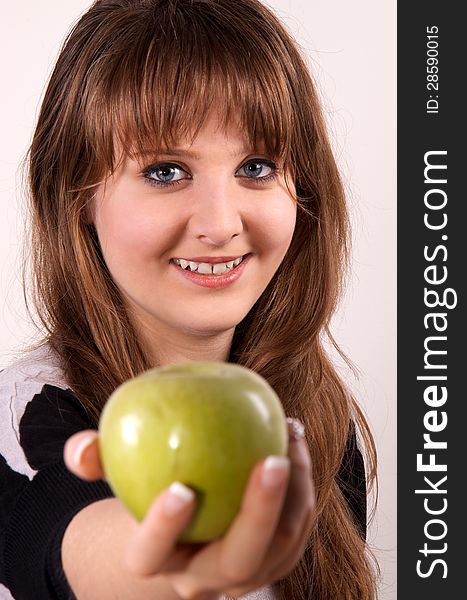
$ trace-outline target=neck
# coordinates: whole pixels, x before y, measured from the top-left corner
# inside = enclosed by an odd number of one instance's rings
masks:
[[[227,361],[229,356],[234,332],[234,328],[220,332],[212,332],[180,331],[166,330],[162,327],[158,327],[156,332],[153,327],[144,327],[141,331],[142,337],[148,352],[152,366],[159,366],[186,362],[203,361]]]

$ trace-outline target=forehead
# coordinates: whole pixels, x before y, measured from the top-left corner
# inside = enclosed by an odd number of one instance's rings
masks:
[[[209,145],[218,143],[230,150],[232,159],[248,151],[264,149],[264,138],[258,134],[255,140],[243,129],[237,118],[225,123],[218,111],[214,109],[203,122],[199,124],[193,132],[171,132],[171,135],[155,144],[148,140],[148,145],[146,149],[134,149],[136,154],[142,153],[147,154],[169,150],[172,154],[177,155],[189,154],[195,158],[199,157],[197,148],[201,148],[205,145]]]

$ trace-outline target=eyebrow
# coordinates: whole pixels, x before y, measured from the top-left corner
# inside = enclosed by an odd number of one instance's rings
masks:
[[[145,151],[136,154],[139,156],[157,156],[161,155],[173,157],[186,158],[190,158],[196,160],[201,160],[201,155],[194,150],[179,148],[162,148],[157,151],[151,150]],[[254,149],[245,146],[237,152],[231,153],[231,157],[234,159],[248,154],[254,152]]]
[[[183,158],[186,157],[192,158],[199,161],[201,157],[199,153],[194,150],[174,148],[161,148],[159,153],[165,155],[179,157]]]

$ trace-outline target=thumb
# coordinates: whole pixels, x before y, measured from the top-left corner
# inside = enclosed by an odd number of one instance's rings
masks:
[[[64,448],[64,460],[67,467],[70,471],[79,477],[86,480],[92,480],[103,479],[105,476],[101,463],[99,453],[98,435],[97,431],[91,430],[84,430],[70,437],[67,441]]]

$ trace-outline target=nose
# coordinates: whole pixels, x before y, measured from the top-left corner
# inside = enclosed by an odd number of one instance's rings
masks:
[[[198,199],[195,203],[193,212],[190,221],[191,234],[204,243],[208,245],[219,247],[227,245],[233,238],[238,236],[242,232],[244,227],[239,200],[235,191],[228,186],[222,187],[217,185],[215,190],[205,190],[205,192],[199,194]]]

